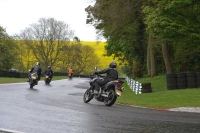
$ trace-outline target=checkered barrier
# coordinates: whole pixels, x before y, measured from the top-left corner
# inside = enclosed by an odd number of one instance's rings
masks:
[[[142,84],[139,82],[132,79],[127,76],[125,80],[126,80],[129,87],[137,94],[141,94],[142,92]]]

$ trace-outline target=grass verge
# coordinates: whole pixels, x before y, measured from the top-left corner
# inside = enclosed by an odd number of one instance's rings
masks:
[[[149,93],[135,94],[129,87],[125,81],[125,85],[124,83],[125,90],[122,94],[122,96],[117,99],[118,104],[119,103],[144,107],[155,108],[165,109],[179,107],[200,107],[200,88],[193,88],[181,89],[171,90],[167,90],[166,84],[166,80],[165,75],[161,75],[153,78],[145,77],[147,78],[135,79],[135,80],[141,82],[139,83],[143,83],[150,82],[152,87],[153,93]]]

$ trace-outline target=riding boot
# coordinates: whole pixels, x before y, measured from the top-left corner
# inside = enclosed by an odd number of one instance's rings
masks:
[[[100,89],[98,92],[97,98],[99,98],[102,92],[101,86]]]

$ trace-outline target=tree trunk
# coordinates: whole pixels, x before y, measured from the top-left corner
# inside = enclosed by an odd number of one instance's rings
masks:
[[[147,51],[147,68],[148,76],[151,76],[151,66],[150,53],[150,46],[148,42]],[[148,39],[150,43],[150,33],[149,35],[149,39]]]
[[[168,45],[167,43],[163,43],[162,46],[162,51],[165,64],[166,70],[168,74],[173,73],[172,63],[171,62],[169,54]]]
[[[149,51],[150,59],[151,73],[151,77],[153,77],[157,75],[158,75],[157,72],[156,58],[154,46],[154,40],[151,34],[149,36],[149,45],[148,43],[149,47]]]

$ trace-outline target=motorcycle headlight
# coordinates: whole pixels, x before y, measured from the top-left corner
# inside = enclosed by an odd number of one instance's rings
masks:
[[[37,74],[31,74],[31,78],[33,79],[37,79]]]

